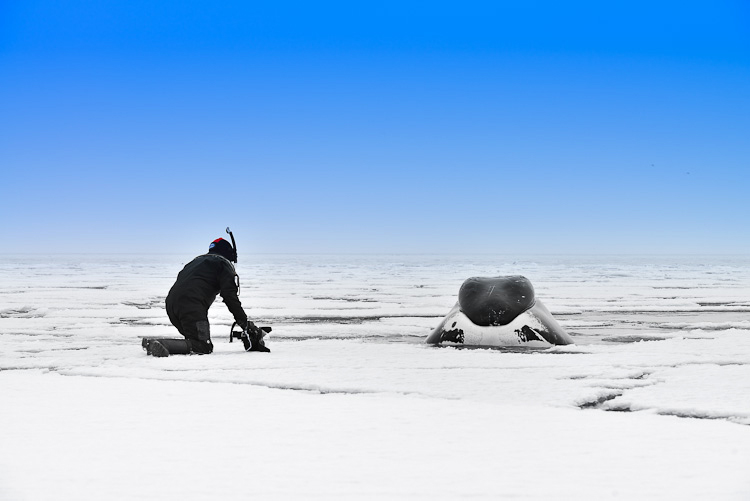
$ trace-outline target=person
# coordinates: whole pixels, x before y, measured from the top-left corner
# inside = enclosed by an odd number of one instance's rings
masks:
[[[207,254],[200,255],[187,264],[178,275],[176,281],[167,295],[165,304],[168,317],[184,339],[161,338],[143,338],[142,346],[148,354],[157,357],[164,357],[175,354],[209,354],[213,352],[207,311],[219,293],[236,321],[243,330],[241,338],[246,351],[270,352],[263,340],[265,332],[249,320],[238,297],[238,279],[233,263],[237,259],[235,247],[222,238],[218,238],[211,243]]]

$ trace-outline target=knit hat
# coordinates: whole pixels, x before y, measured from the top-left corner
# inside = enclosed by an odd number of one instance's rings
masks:
[[[232,262],[236,262],[236,257],[235,252],[231,244],[227,241],[222,238],[220,238],[213,241],[209,246],[209,254],[217,254],[223,257]]]

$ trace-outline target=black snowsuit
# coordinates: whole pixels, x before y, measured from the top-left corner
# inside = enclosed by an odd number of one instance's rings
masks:
[[[238,298],[238,288],[235,281],[236,273],[232,262],[217,254],[206,254],[197,257],[185,266],[178,276],[166,299],[166,310],[171,322],[190,343],[192,351],[199,353],[210,353],[214,350],[210,338],[209,322],[207,316],[208,310],[219,293],[238,324],[244,328],[247,323],[247,317]]]

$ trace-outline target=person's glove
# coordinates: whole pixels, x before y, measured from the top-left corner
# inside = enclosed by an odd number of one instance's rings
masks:
[[[266,329],[270,330],[270,328],[258,328],[252,321],[248,321],[242,334],[241,338],[245,351],[271,352],[265,345],[263,338],[266,334]]]

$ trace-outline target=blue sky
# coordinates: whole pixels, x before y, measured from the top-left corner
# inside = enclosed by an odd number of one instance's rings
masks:
[[[364,2],[46,1],[0,2],[0,230],[7,253],[29,248],[39,252],[156,252],[199,253],[230,224],[243,252],[407,252],[525,254],[586,253],[749,253],[750,200],[750,3],[741,1],[665,2]]]

